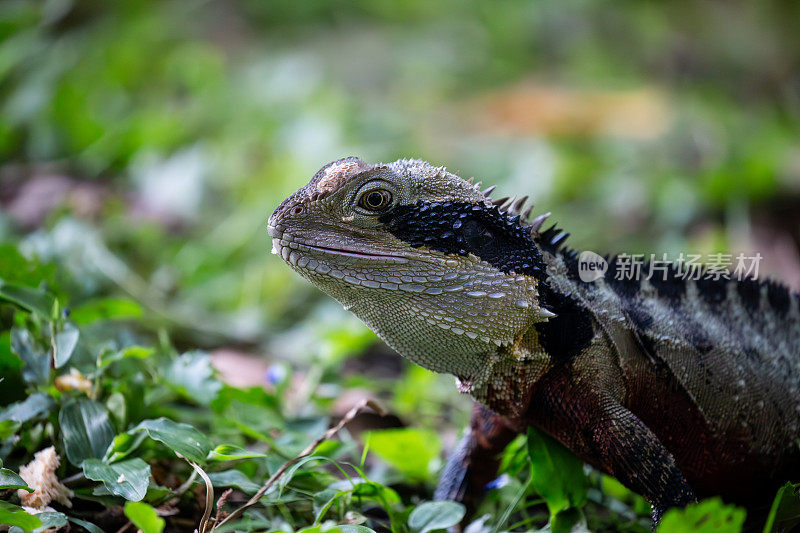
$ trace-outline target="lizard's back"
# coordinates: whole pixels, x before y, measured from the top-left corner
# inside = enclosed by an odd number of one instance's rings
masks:
[[[594,314],[613,339],[626,334],[632,341],[619,347],[620,365],[629,387],[625,403],[669,448],[682,470],[699,495],[726,493],[734,499],[751,498],[754,491],[766,490],[776,478],[786,479],[800,476],[797,440],[800,436],[800,298],[778,284],[751,280],[682,280],[670,272],[667,280],[612,280],[579,290],[598,312]]]

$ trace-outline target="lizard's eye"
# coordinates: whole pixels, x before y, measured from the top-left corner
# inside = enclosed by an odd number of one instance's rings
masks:
[[[391,193],[389,191],[382,189],[374,189],[362,193],[359,199],[359,206],[369,211],[375,212],[384,210],[391,203],[392,197]]]

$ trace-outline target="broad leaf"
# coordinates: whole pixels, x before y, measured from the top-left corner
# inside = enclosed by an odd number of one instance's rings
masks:
[[[99,359],[98,367],[102,369],[107,367],[113,363],[127,358],[142,359],[148,358],[156,351],[152,348],[145,347],[134,345],[132,345],[117,351],[110,351]]]
[[[116,435],[107,450],[104,459],[107,463],[117,461],[125,457],[131,453],[147,438],[147,434],[143,432],[135,433],[126,432]]]
[[[199,351],[193,351],[182,354],[171,362],[165,372],[165,379],[183,394],[203,405],[209,405],[217,396],[222,387],[222,383],[214,377],[210,357],[207,353]]]
[[[49,293],[41,289],[36,289],[24,286],[6,282],[0,279],[0,300],[6,300],[39,315],[46,320],[52,320],[51,314],[54,306],[55,298]]]
[[[73,309],[70,315],[71,320],[80,325],[88,324],[97,320],[124,320],[142,317],[142,310],[140,305],[132,300],[113,298],[101,298],[89,301]]]
[[[20,253],[17,247],[11,244],[7,243],[5,244],[0,244],[0,279],[8,283],[33,287],[40,285],[44,281],[52,281],[53,273],[55,269],[54,265],[41,265],[37,261],[28,259]]]
[[[36,516],[29,514],[20,507],[4,501],[0,500],[0,524],[13,526],[17,526],[26,531],[31,531],[43,525],[42,521]]]
[[[582,510],[574,507],[570,507],[551,516],[549,526],[551,533],[589,533],[585,517]]]
[[[740,533],[746,516],[745,510],[731,505],[726,505],[718,497],[692,504],[683,509],[674,508],[667,511],[657,529],[657,533]]]
[[[54,363],[56,368],[62,368],[69,360],[71,358],[78,341],[79,335],[79,331],[72,326],[67,326],[60,332],[55,335],[55,354]]]
[[[150,474],[150,466],[138,457],[115,463],[108,464],[98,459],[88,459],[83,462],[84,475],[89,479],[102,482],[111,493],[122,497],[130,501],[139,501],[146,495]]]
[[[0,412],[0,421],[14,421],[20,423],[24,423],[30,420],[44,418],[55,405],[54,399],[50,396],[44,393],[34,393],[27,397],[24,401],[13,404],[9,406]]]
[[[105,533],[101,528],[94,524],[83,520],[72,517],[68,517],[68,520],[84,528],[91,533]]]
[[[236,487],[248,494],[253,494],[259,490],[260,486],[252,481],[242,472],[235,469],[219,472],[209,473],[208,476],[214,487]]]
[[[242,459],[257,458],[266,457],[263,453],[252,452],[240,447],[232,445],[220,445],[211,451],[207,460],[224,461]]]
[[[51,356],[50,352],[39,345],[28,330],[16,327],[11,330],[11,350],[18,355],[24,364],[22,374],[25,382],[42,385],[48,383],[50,375],[50,366]]]
[[[408,525],[410,529],[416,533],[426,533],[433,530],[446,529],[459,523],[465,515],[466,510],[462,504],[450,501],[436,501],[432,502],[425,502],[417,506],[410,514],[408,520]]]
[[[102,458],[114,437],[115,433],[107,411],[101,404],[87,399],[68,402],[61,410],[59,414],[59,422],[62,433],[62,438],[69,461],[76,466],[80,466],[83,461],[90,458]]]
[[[800,496],[797,491],[800,486],[791,483],[787,483],[778,490],[773,502],[764,527],[764,533],[770,533],[779,531],[790,530],[800,522]]]
[[[531,462],[533,487],[545,500],[551,515],[555,515],[559,512],[572,507],[580,508],[586,503],[587,493],[589,484],[583,468],[583,463],[561,444],[551,437],[533,428],[528,428],[527,443],[529,457]]]
[[[42,525],[35,529],[33,533],[44,533],[47,531],[54,531],[61,527],[65,526],[67,523],[67,516],[60,512],[41,512],[41,513],[34,515],[42,521]]]
[[[314,494],[313,498],[314,522],[316,523],[320,523],[330,508],[335,502],[339,498],[348,493],[347,492],[334,489],[329,487]]]
[[[0,468],[0,489],[21,489],[26,490],[29,492],[34,492],[20,476],[12,470],[5,468]]]
[[[369,432],[367,438],[369,449],[399,471],[416,481],[423,481],[429,479],[432,473],[432,461],[439,458],[441,450],[441,443],[437,434],[432,431],[413,428],[402,428],[373,431]]]
[[[17,432],[21,425],[21,423],[15,420],[4,420],[0,422],[0,441],[4,440],[13,435]]]
[[[144,533],[161,533],[165,527],[165,523],[164,519],[158,516],[156,510],[151,506],[143,502],[127,502],[124,507],[124,513],[136,527]]]
[[[206,436],[190,425],[173,421],[165,418],[160,418],[153,420],[144,420],[130,432],[145,431],[153,439],[163,443],[169,448],[190,460],[199,463],[204,463],[212,447]]]

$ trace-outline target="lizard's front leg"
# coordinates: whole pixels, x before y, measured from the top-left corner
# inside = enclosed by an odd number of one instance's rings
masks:
[[[473,409],[469,427],[456,447],[449,456],[441,475],[433,498],[437,500],[451,500],[464,503],[471,512],[481,501],[486,485],[497,476],[500,454],[521,430],[506,418],[499,415],[477,402]]]
[[[664,512],[671,507],[683,507],[696,500],[694,492],[679,469],[670,453],[648,427],[632,413],[615,402],[608,400],[602,407],[602,414],[593,432],[593,443],[596,447],[603,467],[607,469],[609,473],[634,491],[643,495],[652,505],[654,524],[658,523]]]
[[[683,507],[696,500],[695,494],[676,464],[672,455],[651,430],[631,412],[614,399],[603,393],[577,393],[576,397],[566,397],[582,389],[573,384],[565,389],[540,389],[539,397],[533,399],[530,412],[533,423],[550,433],[578,455],[600,470],[616,478],[627,487],[646,498],[653,508],[654,528],[666,510],[672,507]]]

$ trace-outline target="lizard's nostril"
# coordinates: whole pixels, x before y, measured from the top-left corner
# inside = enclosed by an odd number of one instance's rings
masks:
[[[291,214],[296,216],[297,215],[301,214],[303,212],[303,208],[300,206],[296,206],[291,210]]]

